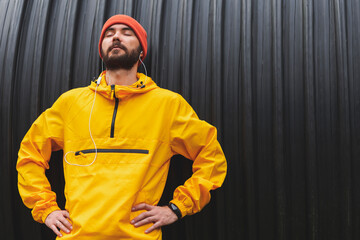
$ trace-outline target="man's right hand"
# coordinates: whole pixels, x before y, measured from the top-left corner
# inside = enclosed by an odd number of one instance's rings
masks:
[[[57,236],[62,237],[62,234],[60,233],[60,229],[61,230],[66,233],[70,233],[70,232],[72,229],[72,224],[67,220],[70,219],[69,212],[65,210],[55,210],[49,214],[45,220],[45,223],[47,226],[48,227],[53,230],[53,231]]]

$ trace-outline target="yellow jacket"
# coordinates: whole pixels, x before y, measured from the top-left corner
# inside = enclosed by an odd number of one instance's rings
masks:
[[[156,230],[148,234],[143,233],[150,225],[135,228],[129,221],[142,212],[131,212],[131,206],[143,202],[156,205],[161,197],[167,177],[170,159],[175,154],[180,154],[193,161],[193,176],[175,190],[172,202],[179,207],[183,216],[200,211],[210,200],[210,191],[220,187],[226,175],[227,164],[221,148],[217,140],[216,128],[199,119],[191,107],[180,95],[158,87],[150,78],[138,73],[139,81],[130,86],[107,86],[103,71],[101,82],[97,89],[95,98],[96,83],[92,82],[90,86],[71,90],[60,96],[53,106],[41,114],[24,137],[19,151],[17,166],[19,191],[25,205],[32,209],[33,218],[39,222],[44,222],[48,214],[59,208],[56,202],[56,195],[52,191],[45,174],[52,151],[63,149],[67,163],[63,160],[64,165],[66,208],[69,212],[73,228],[70,234],[63,233],[62,239],[97,239],[101,240],[116,239],[161,239],[161,229]],[[89,118],[92,107],[91,132],[97,148],[96,155],[89,131]],[[89,165],[97,154],[94,164],[87,166],[76,166],[70,164]]]

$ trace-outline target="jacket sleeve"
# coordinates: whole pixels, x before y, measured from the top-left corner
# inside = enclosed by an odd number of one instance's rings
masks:
[[[45,170],[50,168],[48,163],[52,152],[63,148],[63,122],[61,114],[61,110],[63,107],[60,100],[57,100],[52,107],[41,114],[34,122],[21,143],[18,155],[17,167],[18,175],[18,187],[20,195],[24,203],[28,208],[32,209],[32,213],[34,220],[43,223],[49,213],[60,209],[57,204],[56,199],[56,195],[51,189],[50,183],[45,175]]]
[[[179,103],[174,115],[170,132],[171,138],[170,142],[172,150],[175,154],[180,154],[194,161],[192,167],[194,173],[184,184],[176,188],[174,192],[172,203],[176,205],[180,210],[183,216],[193,214],[200,211],[210,200],[210,190],[213,190],[221,186],[225,178],[227,169],[227,165],[225,157],[217,138],[217,131],[215,127],[199,119],[194,111],[188,103],[179,95]]]

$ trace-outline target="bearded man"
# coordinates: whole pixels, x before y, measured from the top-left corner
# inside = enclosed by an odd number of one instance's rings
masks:
[[[93,82],[87,87],[73,89],[61,95],[52,107],[43,112],[33,124],[21,143],[17,165],[19,191],[25,205],[31,209],[34,220],[45,224],[54,231],[58,238],[82,240],[139,239],[162,239],[161,227],[172,223],[183,217],[200,211],[210,200],[210,191],[221,186],[225,178],[227,166],[225,158],[217,139],[216,128],[199,119],[188,103],[178,94],[158,87],[150,77],[137,72],[137,68],[147,54],[147,34],[143,27],[134,19],[125,15],[115,15],[104,24],[99,41],[99,53],[106,67],[97,80]],[[168,206],[157,206],[162,194],[167,177],[171,157],[177,153],[193,160],[193,175],[182,185],[177,187]],[[56,203],[56,197],[45,175],[52,152],[61,149],[64,153],[65,196],[66,200],[65,210],[61,210]]]

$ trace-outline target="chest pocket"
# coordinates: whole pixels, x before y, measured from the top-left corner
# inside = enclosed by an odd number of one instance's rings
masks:
[[[72,158],[73,162],[70,162],[73,164],[86,165],[91,163],[94,159],[96,154],[96,162],[104,164],[143,164],[147,162],[149,154],[149,150],[143,149],[86,149],[84,150],[76,151]]]

